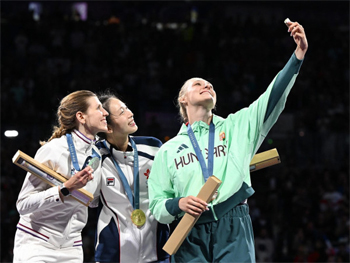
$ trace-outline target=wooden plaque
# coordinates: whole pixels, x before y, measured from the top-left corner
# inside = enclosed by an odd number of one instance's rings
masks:
[[[36,176],[40,179],[52,186],[57,186],[67,181],[68,179],[49,168],[31,157],[19,150],[18,150],[12,159],[13,163],[30,173]],[[70,196],[86,206],[88,206],[93,199],[93,195],[86,190],[81,188],[77,190],[73,190]]]
[[[276,148],[274,149],[273,149],[254,155],[250,164],[250,171],[252,172],[277,164],[281,162],[279,155]]]
[[[167,252],[170,256],[171,255],[175,254],[178,249],[181,245],[194,225],[197,221],[200,215],[198,216],[193,216],[187,213],[186,212],[180,221],[166,243],[163,247],[163,250]],[[219,187],[222,181],[214,176],[210,176],[199,192],[197,197],[204,201],[208,203],[211,199],[216,191]]]

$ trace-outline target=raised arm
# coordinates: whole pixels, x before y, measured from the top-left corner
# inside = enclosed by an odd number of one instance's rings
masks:
[[[300,60],[303,60],[305,56],[306,52],[308,48],[308,44],[306,36],[305,31],[302,25],[301,26],[298,22],[294,22],[290,21],[288,18],[284,21],[288,28],[288,31],[293,38],[295,42],[297,45],[295,52],[296,57]]]

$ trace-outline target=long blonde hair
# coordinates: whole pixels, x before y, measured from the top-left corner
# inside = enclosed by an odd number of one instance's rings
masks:
[[[76,117],[76,113],[80,111],[84,113],[86,112],[89,106],[87,100],[91,97],[96,96],[96,94],[88,90],[80,90],[71,93],[63,98],[61,101],[57,111],[57,116],[58,126],[53,126],[53,132],[51,136],[48,141],[50,141],[55,138],[59,138],[64,135],[73,131],[77,126]],[[43,146],[46,142],[44,141],[39,143]]]

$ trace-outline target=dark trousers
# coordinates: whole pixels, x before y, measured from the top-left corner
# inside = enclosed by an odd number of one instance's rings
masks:
[[[195,225],[175,255],[172,256],[171,262],[202,262],[256,262],[255,257],[254,239],[251,219],[249,213],[249,208],[247,204],[243,204],[235,207],[221,217],[216,221],[205,223]]]

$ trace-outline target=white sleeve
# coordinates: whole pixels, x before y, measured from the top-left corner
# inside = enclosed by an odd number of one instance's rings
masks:
[[[44,182],[40,179],[33,175],[27,174],[26,178],[21,191],[18,198],[16,205],[18,212],[22,215],[43,210],[51,204],[53,203],[62,202],[60,198],[59,192],[57,186],[48,188],[50,189],[40,191],[39,188],[34,186],[35,181],[41,181],[38,183],[48,185],[48,184]]]
[[[60,198],[58,187],[56,186],[53,187],[48,184],[40,179],[36,176],[28,172],[25,178],[21,191],[20,191],[16,205],[19,214],[23,215],[25,214],[39,211],[44,210],[48,207],[53,203],[62,202]],[[39,149],[34,158],[41,163],[45,164],[45,165],[54,170],[58,169],[57,168],[53,160],[59,160],[60,152],[57,148],[50,147],[49,145],[45,145]]]

